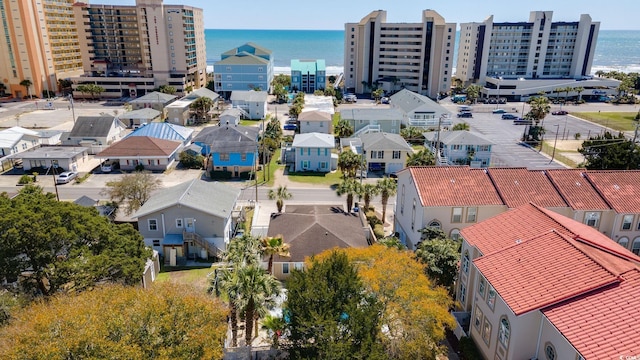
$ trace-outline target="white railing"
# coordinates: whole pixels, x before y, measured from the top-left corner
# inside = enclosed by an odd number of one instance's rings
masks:
[[[362,134],[369,133],[377,133],[381,131],[381,129],[380,125],[374,125],[370,124],[362,128],[356,132],[355,132],[353,136],[356,137],[358,137]]]

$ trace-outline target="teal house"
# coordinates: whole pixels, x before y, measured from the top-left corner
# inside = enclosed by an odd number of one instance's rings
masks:
[[[317,90],[324,90],[326,86],[326,72],[325,61],[324,59],[312,60],[303,60],[293,59],[291,62],[291,89],[294,91],[301,91],[305,93],[313,93]]]
[[[214,64],[214,90],[223,97],[228,99],[232,91],[260,90],[270,92],[271,88],[271,83],[274,76],[274,62],[272,51],[252,43],[248,43],[225,52],[221,56],[221,60]]]

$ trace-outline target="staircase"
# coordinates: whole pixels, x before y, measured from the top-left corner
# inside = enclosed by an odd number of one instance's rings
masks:
[[[207,250],[210,256],[214,256],[221,259],[223,255],[223,251],[218,248],[214,245],[210,243],[199,235],[199,234],[192,232],[183,231],[183,241],[192,241],[199,246]]]
[[[237,109],[238,109],[241,114],[241,116],[245,119],[250,119],[250,115],[244,109],[239,106],[238,106],[234,108]]]
[[[355,137],[359,137],[361,134],[370,133],[376,133],[381,131],[381,129],[380,125],[371,125],[371,124],[362,128],[356,132],[351,136]]]

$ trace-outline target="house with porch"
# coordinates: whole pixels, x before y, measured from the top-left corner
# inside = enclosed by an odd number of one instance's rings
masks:
[[[141,109],[135,110],[122,114],[118,116],[121,121],[126,124],[128,128],[136,129],[142,126],[149,124],[153,122],[159,122],[163,121],[162,112],[151,108],[143,108]]]
[[[269,93],[274,76],[274,60],[272,51],[256,44],[250,42],[227,51],[221,54],[221,60],[214,64],[214,88],[216,92],[222,94],[227,100],[232,92],[239,91],[244,91],[258,88]]]
[[[413,149],[400,135],[396,134],[380,132],[374,132],[370,133],[364,133],[360,135],[363,153],[366,163],[366,167],[368,171],[380,171],[384,174],[391,174],[401,170],[405,167],[408,156],[413,153]]]
[[[332,248],[367,247],[371,242],[369,227],[364,218],[352,213],[345,213],[341,205],[308,205],[286,204],[284,213],[274,214],[270,220],[267,236],[282,236],[285,243],[289,245],[290,257],[274,256],[273,265],[273,275],[280,280],[285,280],[290,274],[293,269],[303,270],[305,259]],[[263,261],[269,260],[266,257]]]
[[[267,100],[268,94],[266,91],[244,90],[236,90],[232,92],[230,99],[232,103],[232,107],[243,110],[248,118],[254,120],[265,119],[267,112]]]
[[[640,293],[640,257],[633,254],[592,227],[536,205],[529,203],[468,227],[461,231],[462,248],[456,293],[456,304],[461,311],[455,314],[460,323],[456,331],[470,336],[485,359],[602,359],[617,358],[623,354],[638,354],[640,331],[636,325],[640,320],[640,297],[628,295]],[[467,324],[460,319],[469,319]]]
[[[391,108],[400,110],[403,114],[402,122],[405,126],[412,127],[416,127],[426,129],[431,129],[446,128],[452,125],[451,114],[447,109],[432,100],[426,96],[416,93],[406,89],[403,89],[390,97],[390,101]]]
[[[167,116],[166,121],[176,125],[182,125],[180,126],[190,125],[196,122],[195,116],[191,108],[193,102],[202,97],[208,98],[212,101],[213,105],[210,111],[218,107],[218,103],[220,96],[216,93],[206,88],[200,88],[177,100],[166,106],[166,112]],[[206,114],[206,121],[210,120],[211,114]]]
[[[117,117],[110,115],[103,115],[99,116],[78,116],[71,131],[61,135],[61,139],[62,145],[69,146],[79,146],[88,148],[89,154],[96,154],[111,145],[119,141],[125,137],[127,133],[127,126],[120,121]]]
[[[337,153],[335,157],[331,150],[335,148],[335,139],[333,135],[322,133],[309,133],[305,134],[298,134],[295,136],[291,147],[295,154],[295,159],[294,172],[304,171],[329,172],[337,168]]]
[[[202,147],[202,155],[204,155],[206,160],[206,169],[214,175],[222,175],[229,172],[231,177],[247,177],[250,172],[254,171],[258,160],[258,141],[259,129],[256,127],[223,125],[219,126],[208,126],[201,130],[192,142]]]
[[[454,131],[436,131],[423,133],[425,140],[425,147],[431,151],[436,157],[437,165],[469,165],[475,168],[480,167],[485,168],[489,167],[491,159],[491,153],[493,142],[480,134],[464,130],[458,130]]]
[[[141,166],[144,170],[162,172],[175,165],[178,159],[179,152],[183,147],[182,142],[162,139],[146,136],[133,136],[125,139],[115,144],[96,154],[96,158],[101,159],[101,162],[108,159],[111,164],[116,163],[122,171],[131,171],[136,170]]]
[[[235,108],[225,109],[220,115],[219,118],[219,123],[222,127],[222,125],[229,125],[233,126],[240,125],[240,121],[244,113],[241,109]]]
[[[164,189],[153,194],[149,200],[132,216],[137,219],[138,228],[144,239],[145,245],[159,252],[163,257],[166,265],[175,266],[184,263],[186,259],[207,258],[211,257],[219,259],[227,246],[239,219],[235,217],[236,203],[240,193],[239,189],[217,182],[209,182],[196,179]]]
[[[384,132],[394,134],[399,134],[402,121],[403,121],[403,114],[399,109],[385,108],[371,108],[359,109],[353,108],[351,109],[344,109],[340,111],[340,119],[347,120],[351,125],[354,131],[354,137],[356,137],[363,133],[374,132]]]

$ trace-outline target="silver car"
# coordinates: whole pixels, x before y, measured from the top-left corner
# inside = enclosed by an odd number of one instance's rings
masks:
[[[77,177],[77,173],[69,171],[70,172],[64,172],[57,176],[56,181],[57,184],[64,184],[68,183]]]

